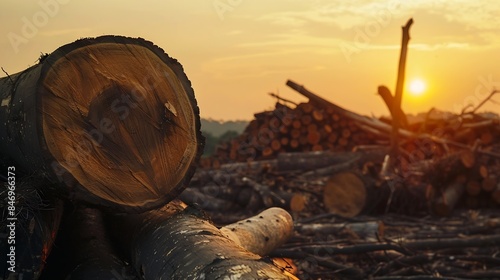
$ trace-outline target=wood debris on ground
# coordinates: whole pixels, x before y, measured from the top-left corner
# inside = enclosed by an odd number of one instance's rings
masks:
[[[181,196],[182,200],[205,209],[216,223],[224,225],[269,207],[278,206],[290,211],[296,221],[294,239],[270,254],[291,259],[298,267],[300,279],[396,279],[401,276],[420,275],[432,278],[453,277],[460,279],[500,279],[500,240],[498,220],[495,216],[500,206],[500,182],[498,177],[500,166],[500,117],[490,113],[464,112],[458,115],[441,113],[432,109],[421,119],[408,118],[408,124],[399,130],[400,141],[399,146],[400,155],[393,166],[387,166],[387,157],[390,153],[391,119],[361,116],[326,100],[289,80],[287,84],[309,98],[309,102],[294,105],[288,100],[278,99],[274,110],[255,114],[255,118],[240,136],[220,146],[213,157],[203,159],[188,188]]]

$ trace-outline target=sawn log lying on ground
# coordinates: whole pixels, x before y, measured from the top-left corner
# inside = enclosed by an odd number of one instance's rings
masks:
[[[157,46],[145,40],[116,36],[104,36],[92,39],[82,39],[61,47],[49,55],[40,59],[40,63],[21,72],[0,79],[0,150],[9,157],[9,161],[27,173],[37,173],[62,183],[62,190],[74,198],[123,211],[143,211],[159,207],[177,196],[183,189],[194,171],[193,164],[201,154],[203,141],[200,131],[199,112],[191,85],[180,64]]]
[[[198,210],[187,208],[184,203],[175,200],[160,209],[151,211],[141,214],[112,216],[109,221],[114,224],[112,231],[121,242],[123,248],[130,248],[131,262],[143,279],[231,279],[235,278],[250,279],[298,279],[283,269],[265,261],[257,254],[247,251],[224,234],[204,218]],[[291,219],[286,212],[280,212],[274,219],[267,222],[272,224],[268,227],[275,228],[272,223],[285,223],[283,234],[274,235],[278,238],[290,236],[293,226]],[[272,245],[279,244],[283,241],[267,240],[264,236],[258,234],[251,238],[264,238],[260,242]],[[264,251],[270,251],[268,246]],[[270,234],[267,238],[274,238]],[[259,232],[258,228],[253,232]]]

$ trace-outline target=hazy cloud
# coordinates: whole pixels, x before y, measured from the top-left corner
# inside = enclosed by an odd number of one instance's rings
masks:
[[[378,23],[382,28],[397,22],[400,26],[410,17],[416,18],[421,28],[426,30],[426,38],[430,40],[429,44],[434,46],[430,49],[456,47],[462,48],[489,45],[498,45],[500,40],[483,32],[500,31],[500,21],[498,21],[497,14],[500,9],[500,2],[463,0],[457,1],[432,0],[407,1],[399,0],[379,1],[355,0],[353,1],[339,1],[324,3],[317,1],[307,9],[295,10],[291,7],[287,10],[266,14],[259,17],[257,21],[266,21],[272,24],[292,28],[300,28],[311,33],[312,29],[308,27],[314,24],[316,28],[320,24],[332,29],[332,35],[347,40],[352,39],[352,32]],[[471,44],[463,43],[471,41],[471,33],[477,43]],[[379,40],[385,40],[382,36]]]
[[[58,36],[69,34],[77,34],[77,36],[80,34],[88,32],[92,31],[91,30],[90,28],[75,28],[73,29],[61,29],[44,31],[40,32],[41,35],[49,37]]]

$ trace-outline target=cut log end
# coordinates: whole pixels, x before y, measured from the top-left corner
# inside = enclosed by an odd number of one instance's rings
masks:
[[[55,159],[54,171],[66,185],[72,185],[75,181],[83,192],[75,194],[95,203],[97,198],[108,203],[128,208],[147,209],[163,204],[180,192],[185,186],[184,180],[200,154],[203,141],[200,132],[199,115],[193,91],[181,65],[163,53],[161,49],[143,40],[118,37],[119,43],[115,37],[106,36],[89,41],[81,40],[61,48],[49,57],[40,80],[41,86],[39,94],[41,102],[40,114],[47,153]]]
[[[324,190],[324,206],[331,212],[346,217],[353,217],[359,214],[364,208],[366,201],[366,188],[364,183],[358,176],[351,172],[342,172],[331,177],[327,183]]]

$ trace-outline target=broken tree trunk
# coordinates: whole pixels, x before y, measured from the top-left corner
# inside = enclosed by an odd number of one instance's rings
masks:
[[[389,110],[393,120],[395,120],[399,121],[399,124],[401,128],[407,129],[408,127],[408,123],[406,115],[402,110],[401,107],[396,108],[394,104],[395,100],[390,91],[387,87],[383,86],[379,86],[377,91],[380,96],[381,96]],[[393,111],[396,109],[398,111]]]
[[[406,25],[402,27],[402,39],[401,50],[398,68],[398,74],[396,87],[395,92],[394,101],[392,105],[393,106],[391,112],[395,114],[392,116],[393,120],[392,125],[391,147],[392,151],[391,155],[395,158],[399,155],[399,133],[400,123],[401,119],[398,118],[402,117],[397,113],[401,110],[401,104],[403,92],[405,77],[406,61],[408,45],[410,38],[409,32],[410,28],[413,23],[413,19],[412,18],[407,21]]]
[[[155,45],[145,40],[115,36],[103,36],[92,39],[82,39],[61,47],[34,66],[14,75],[0,79],[0,149],[8,155],[16,165],[31,173],[38,172],[64,184],[71,197],[125,211],[144,211],[161,206],[175,197],[182,191],[194,171],[193,164],[201,154],[203,142],[200,130],[199,112],[191,85],[180,64]]]
[[[121,239],[122,246],[130,246],[131,260],[133,265],[143,279],[244,279],[297,279],[296,277],[270,263],[266,262],[258,255],[245,250],[233,241],[225,236],[221,231],[204,218],[200,212],[186,207],[184,203],[174,200],[162,208],[141,214],[129,215],[118,215],[110,218],[110,222],[114,223],[113,228],[117,238]]]

